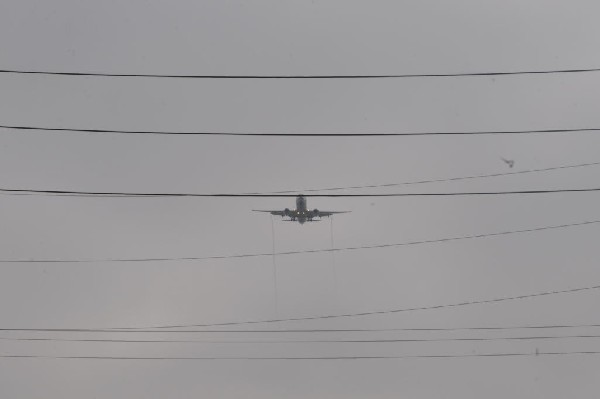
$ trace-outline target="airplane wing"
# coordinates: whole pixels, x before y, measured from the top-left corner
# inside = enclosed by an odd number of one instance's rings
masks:
[[[312,223],[322,221],[319,219],[307,219],[303,222],[306,223]],[[291,222],[295,223],[298,222],[294,219],[282,219],[282,222]]]
[[[319,210],[318,216],[321,217],[328,217],[334,214],[348,213],[351,211],[323,211]]]
[[[252,211],[259,212],[270,213],[271,215],[282,216],[286,216],[284,212],[285,211],[273,210],[254,210]]]
[[[258,212],[270,213],[272,215],[280,216],[284,217],[284,216],[288,216],[292,218],[295,218],[300,216],[296,210],[289,210],[287,215],[286,215],[285,211],[275,210],[252,210]],[[334,214],[348,213],[351,211],[321,211],[319,210],[317,215],[313,215],[316,217],[329,217]],[[313,217],[313,216],[310,216],[310,210],[309,213],[306,217]]]

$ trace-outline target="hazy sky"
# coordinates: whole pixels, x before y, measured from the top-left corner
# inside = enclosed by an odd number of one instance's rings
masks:
[[[600,4],[596,1],[357,1],[345,0],[281,1],[3,0],[0,4],[0,69],[167,74],[396,74],[600,68]],[[0,264],[0,328],[94,328],[213,323],[363,312],[433,305],[599,285],[597,225],[576,228],[431,245],[276,257],[277,296],[271,257],[185,262],[53,264]],[[208,80],[66,77],[0,74],[0,124],[107,129],[316,133],[505,130],[600,127],[600,73],[531,76],[361,80]],[[379,138],[277,138],[129,136],[14,131],[0,130],[0,187],[105,191],[172,192],[248,192],[390,183],[511,171],[500,157],[515,159],[514,171],[600,161],[600,137],[597,132],[552,135]],[[244,398],[422,398],[591,397],[600,387],[600,355],[547,357],[313,361],[172,361],[0,359],[0,396],[10,398],[178,398],[201,397]],[[293,199],[127,199],[0,196],[0,259],[87,259],[208,256],[272,251],[271,217],[250,210],[293,207]],[[336,247],[373,245],[486,233],[600,219],[597,193],[507,197],[350,199],[308,198],[310,208],[353,211],[322,222],[303,226],[274,219],[275,251],[331,248],[331,227]],[[187,357],[384,356],[600,350],[598,338],[547,341],[399,343],[381,344],[221,344],[42,342],[0,340],[0,355]],[[510,302],[388,315],[274,324],[252,328],[377,328],[597,324],[600,293],[589,291]],[[256,340],[486,337],[599,333],[597,328],[561,331],[293,334],[149,334],[1,333],[0,337]],[[544,173],[383,189],[378,192],[505,190],[599,187],[600,166]]]

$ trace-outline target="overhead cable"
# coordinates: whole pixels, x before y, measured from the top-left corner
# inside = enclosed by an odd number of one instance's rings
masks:
[[[78,328],[32,328],[0,327],[0,331],[61,332],[108,332],[113,333],[120,332],[167,332],[171,333],[210,332],[221,332],[216,330],[189,331],[171,330],[178,328],[205,328],[226,326],[260,324],[269,324],[274,323],[332,319],[359,317],[377,315],[381,315],[453,308],[483,304],[489,304],[562,294],[596,290],[600,289],[600,285],[596,285],[569,289],[548,291],[516,296],[510,296],[481,300],[473,300],[455,303],[397,309],[328,315],[285,318],[231,322],[195,324],[164,325],[140,327],[116,327],[100,329]],[[551,326],[545,327],[526,326],[517,328],[563,328],[596,327],[600,325]],[[500,327],[466,328],[469,329],[505,329]],[[417,329],[416,331],[436,331],[441,329]],[[393,329],[392,331],[408,331],[414,329]],[[301,330],[292,330],[299,332]]]
[[[285,190],[268,192],[277,194],[282,193],[296,193],[300,192],[304,193],[308,192],[335,191],[353,189],[379,188],[421,184],[445,182],[491,178],[516,175],[538,173],[552,171],[587,167],[600,165],[600,162],[589,162],[587,163],[573,164],[542,168],[531,169],[514,171],[497,173],[462,176],[445,178],[431,179],[412,181],[392,183],[375,184],[318,188],[314,188],[298,190]]]
[[[215,323],[195,324],[163,325],[139,327],[115,327],[115,329],[169,329],[180,328],[211,327],[258,324],[319,320],[349,318],[379,315],[386,315],[419,311],[437,310],[484,304],[489,304],[512,301],[570,293],[578,293],[586,291],[594,291],[600,289],[600,285],[595,285],[568,289],[545,291],[536,293],[514,296],[507,296],[490,299],[478,300],[472,300],[455,303],[424,306],[386,310],[339,314],[316,316],[310,316],[257,320]],[[0,327],[0,331],[4,330]]]
[[[343,344],[366,343],[374,344],[407,343],[450,342],[476,342],[499,341],[531,341],[542,340],[547,341],[573,339],[589,339],[600,338],[600,335],[555,335],[553,336],[522,336],[500,337],[464,337],[442,338],[406,338],[384,339],[322,339],[300,340],[295,339],[283,340],[194,340],[187,339],[185,340],[163,339],[114,339],[98,338],[94,339],[86,338],[49,338],[29,337],[25,338],[21,337],[0,337],[0,341],[31,342],[67,342],[90,343],[170,343],[197,344],[298,344],[325,344],[338,343]]]
[[[487,353],[453,354],[412,355],[386,356],[330,356],[308,357],[217,357],[213,356],[199,357],[146,357],[124,356],[61,356],[39,355],[14,355],[6,354],[0,355],[1,359],[35,359],[58,360],[105,360],[150,361],[231,361],[285,361],[352,360],[383,360],[406,359],[439,359],[462,358],[474,358],[487,357],[491,358],[502,357],[521,357],[544,356],[591,355],[599,355],[600,351],[580,351],[558,352],[547,352],[535,351],[537,352]]]
[[[474,72],[440,73],[396,74],[349,74],[345,75],[325,74],[300,74],[296,75],[286,74],[275,75],[259,74],[242,74],[236,75],[232,74],[228,75],[220,74],[165,74],[131,73],[89,72],[81,71],[61,71],[14,69],[1,69],[0,73],[11,74],[24,74],[43,75],[97,77],[143,78],[167,78],[190,79],[372,79],[395,78],[434,78],[455,77],[500,76],[523,75],[552,74],[566,74],[599,72],[600,68],[577,68],[575,69],[531,70]]]
[[[302,194],[248,193],[151,193],[117,192],[84,191],[64,190],[24,189],[0,188],[0,192],[9,193],[39,194],[46,195],[71,195],[81,197],[94,197],[127,198],[133,197],[142,198],[171,197],[224,198],[294,198]],[[405,197],[426,197],[449,196],[486,196],[509,195],[547,194],[562,193],[574,193],[595,192],[600,191],[600,188],[576,188],[572,189],[525,190],[503,191],[471,192],[405,193],[349,194],[311,194],[310,197],[349,198]]]
[[[0,259],[0,263],[25,263],[29,264],[40,263],[130,263],[153,262],[194,261],[214,260],[257,257],[286,256],[311,253],[337,252],[369,249],[373,249],[419,245],[439,243],[493,237],[517,234],[522,234],[543,231],[585,226],[600,223],[600,220],[590,220],[586,221],[566,224],[545,226],[532,228],[461,236],[448,237],[436,239],[411,241],[398,243],[370,245],[320,249],[289,251],[279,252],[207,256],[199,257],[127,258],[81,259]]]
[[[0,125],[0,128],[14,130],[42,131],[61,132],[71,132],[97,134],[120,134],[143,135],[204,136],[223,136],[276,137],[310,137],[314,138],[323,137],[383,137],[387,136],[392,137],[409,136],[464,136],[487,135],[507,135],[540,134],[573,133],[578,133],[600,131],[600,127],[555,129],[525,130],[471,131],[453,131],[408,132],[402,133],[393,132],[381,133],[376,132],[366,133],[294,133],[290,132],[284,133],[272,133],[251,131],[245,132],[238,132],[228,131],[221,132],[211,131],[163,131],[141,130],[119,130],[84,128],[52,127],[17,125]]]
[[[390,328],[341,328],[319,329],[254,329],[250,330],[230,329],[225,330],[221,329],[179,330],[174,330],[154,329],[154,330],[101,328],[0,328],[1,332],[30,332],[37,333],[41,332],[54,333],[60,332],[79,333],[105,333],[114,334],[131,333],[135,334],[139,333],[162,334],[168,333],[185,334],[212,334],[216,333],[251,334],[271,334],[288,333],[292,334],[317,333],[361,333],[366,332],[370,333],[389,332],[437,332],[460,331],[501,331],[524,330],[573,329],[593,329],[600,328],[600,324],[551,324],[549,325],[527,325],[505,326],[438,327],[412,327]]]
[[[488,174],[461,176],[445,178],[431,179],[392,183],[361,185],[318,188],[314,188],[298,190],[285,190],[264,192],[267,194],[303,193],[309,192],[334,191],[354,189],[379,188],[432,183],[491,178],[516,175],[528,174],[587,167],[600,165],[600,162],[586,162],[588,163],[573,164],[550,167],[523,170]],[[0,191],[0,194],[9,195],[37,195],[34,193],[9,193]],[[86,196],[75,194],[53,194],[56,196]],[[123,197],[123,195],[114,195],[112,196],[106,195],[106,197]],[[249,193],[252,194],[262,194],[260,193]]]

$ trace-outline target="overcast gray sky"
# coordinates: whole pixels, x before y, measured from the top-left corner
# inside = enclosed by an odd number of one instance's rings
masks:
[[[281,1],[3,0],[0,4],[0,69],[166,74],[398,74],[600,68],[600,4],[596,1],[503,0],[487,1]],[[364,312],[426,306],[599,285],[597,225],[527,234],[406,247],[276,257],[277,296],[271,257],[182,262],[54,264],[3,263],[0,267],[0,328],[95,328],[214,323]],[[0,74],[0,124],[107,129],[315,133],[507,130],[599,127],[600,73],[493,77],[359,80],[206,80],[70,77]],[[597,132],[547,135],[379,138],[299,138],[127,136],[4,130],[0,131],[0,187],[104,191],[173,192],[248,192],[389,183],[511,171],[500,157],[515,159],[514,171],[600,161],[600,137]],[[0,359],[0,393],[6,398],[177,398],[200,397],[245,398],[398,398],[591,397],[600,387],[600,356],[314,361],[167,361]],[[122,199],[31,196],[1,196],[0,259],[88,259],[203,256],[269,252],[273,249],[271,217],[250,210],[293,207],[293,199]],[[274,221],[275,251],[331,248],[331,229],[336,247],[384,244],[495,232],[600,219],[597,193],[535,196],[360,199],[308,198],[310,208],[353,211],[322,222],[304,225]],[[567,339],[551,341],[397,343],[383,344],[178,344],[0,341],[0,355],[186,357],[391,356],[600,350],[598,339]],[[509,302],[387,315],[273,324],[252,328],[372,328],[497,326],[598,323],[599,292],[590,291]],[[598,187],[599,166],[534,174],[383,189],[375,192],[506,190]],[[129,339],[337,339],[486,337],[599,332],[597,328],[562,331],[295,334],[109,335]],[[107,334],[3,332],[0,337],[107,338]]]

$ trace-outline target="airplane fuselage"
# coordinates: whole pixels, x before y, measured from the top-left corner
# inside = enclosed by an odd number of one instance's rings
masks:
[[[307,206],[307,201],[305,197],[301,195],[299,195],[296,199],[296,217],[291,219],[293,220],[296,219],[300,224],[304,224],[308,218],[312,219],[312,212],[308,211]]]
[[[300,212],[303,211],[307,211],[307,201],[305,197],[301,195],[296,198],[296,210]]]

